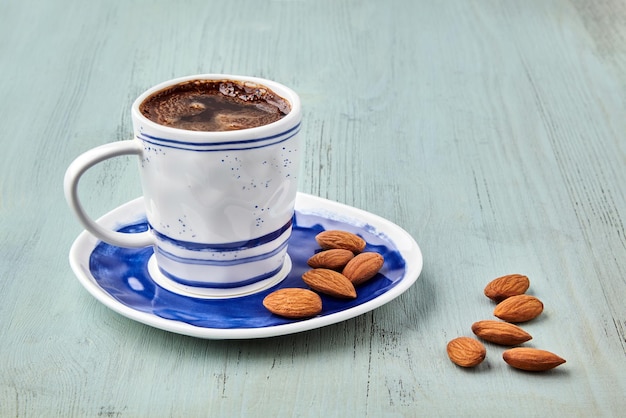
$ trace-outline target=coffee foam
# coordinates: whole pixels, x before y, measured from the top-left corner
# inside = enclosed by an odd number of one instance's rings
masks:
[[[288,102],[268,88],[254,83],[228,80],[194,80],[172,86],[155,93],[142,102],[139,109],[145,117],[159,124],[181,129],[197,131],[224,131],[246,129],[265,125],[277,121],[290,112],[290,106]]]

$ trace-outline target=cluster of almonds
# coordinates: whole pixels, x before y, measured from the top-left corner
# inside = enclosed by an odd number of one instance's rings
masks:
[[[513,274],[500,277],[490,282],[484,289],[484,295],[497,303],[493,314],[503,321],[491,320],[476,321],[471,328],[474,334],[485,341],[505,346],[516,346],[532,339],[531,335],[515,324],[529,321],[540,315],[543,311],[543,303],[536,297],[525,294],[530,285],[528,277],[518,274]],[[564,359],[548,351],[526,347],[517,347],[503,351],[503,358],[506,363],[515,368],[528,371],[543,371],[551,369],[565,363]],[[469,337],[458,337],[449,342],[447,346],[447,352],[451,361],[462,367],[473,367],[481,363],[486,356],[486,349],[480,341]]]
[[[327,230],[316,235],[315,239],[322,250],[311,257],[307,262],[311,269],[303,274],[302,279],[312,290],[301,288],[285,288],[272,292],[264,298],[263,305],[271,312],[277,315],[293,319],[308,318],[319,314],[322,310],[322,301],[318,293],[342,299],[353,299],[357,297],[356,287],[373,278],[381,268],[384,262],[383,256],[375,252],[363,252],[367,243],[360,237],[350,232],[336,230]]]

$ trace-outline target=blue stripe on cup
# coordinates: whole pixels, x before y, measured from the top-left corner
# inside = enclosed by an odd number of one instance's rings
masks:
[[[227,151],[256,149],[279,144],[288,140],[295,136],[299,132],[300,126],[300,122],[297,125],[281,133],[266,137],[236,141],[210,142],[189,142],[173,140],[165,138],[161,138],[142,133],[138,134],[139,139],[154,146],[158,146],[177,149],[204,152]]]
[[[272,271],[255,276],[245,280],[232,283],[233,282],[214,282],[206,281],[200,282],[182,279],[175,276],[160,268],[161,273],[169,279],[179,284],[186,286],[190,286],[204,288],[208,288],[225,289],[236,288],[252,284],[269,278],[279,273],[282,268],[282,265]]]
[[[229,259],[223,260],[218,258],[204,259],[200,258],[184,257],[178,256],[157,247],[156,249],[156,253],[174,262],[189,265],[199,265],[220,266],[224,267],[233,266],[265,260],[266,259],[276,255],[285,249],[287,245],[287,238],[285,241],[272,250],[265,253],[252,256]]]
[[[288,222],[280,228],[263,236],[255,238],[251,240],[226,243],[200,243],[177,240],[157,231],[152,225],[148,225],[159,241],[168,243],[185,250],[203,252],[223,252],[242,251],[260,246],[265,244],[270,243],[278,238],[292,227],[293,218],[290,218]]]

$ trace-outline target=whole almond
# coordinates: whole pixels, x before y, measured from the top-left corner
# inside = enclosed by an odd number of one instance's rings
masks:
[[[352,251],[345,249],[331,249],[329,250],[322,251],[312,256],[307,262],[308,265],[313,268],[325,268],[333,270],[340,270],[344,268],[348,262],[354,258],[354,254]]]
[[[340,273],[336,271],[328,269],[319,268],[310,270],[304,273],[302,277],[303,281],[314,290],[327,295],[339,298],[352,299],[356,298],[357,294],[353,284],[344,276]]]
[[[484,295],[496,302],[500,302],[508,297],[523,294],[527,291],[530,285],[528,277],[520,274],[512,274],[496,278],[489,283],[488,283],[484,290]]]
[[[493,320],[482,320],[474,323],[471,327],[474,334],[487,341],[500,345],[511,346],[523,343],[532,339],[532,336],[516,325],[505,322]]]
[[[284,288],[275,291],[267,295],[262,302],[265,307],[271,312],[280,316],[293,319],[308,318],[318,315],[322,310],[322,302],[320,296],[311,290],[299,288]]]
[[[522,295],[512,296],[499,303],[494,310],[494,315],[504,321],[516,323],[525,322],[534,319],[542,313],[543,309],[543,303],[537,298],[532,295]]]
[[[364,252],[357,255],[348,262],[342,272],[342,274],[348,278],[355,286],[359,285],[369,280],[375,276],[384,264],[384,257],[378,253],[372,252]]]
[[[566,362],[566,360],[551,352],[534,348],[522,347],[518,347],[504,351],[503,356],[504,361],[514,368],[529,371],[544,371],[552,369]]]
[[[315,239],[322,249],[346,249],[351,251],[356,254],[362,252],[366,246],[366,242],[360,237],[355,234],[346,231],[334,230],[327,230],[316,235]]]
[[[473,367],[481,363],[486,358],[486,350],[483,344],[473,338],[467,337],[459,337],[450,341],[447,345],[447,353],[451,361],[461,367]]]

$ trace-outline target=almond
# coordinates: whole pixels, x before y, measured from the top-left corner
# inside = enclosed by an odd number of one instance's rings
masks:
[[[354,258],[354,254],[352,251],[345,249],[331,249],[329,250],[322,251],[312,256],[307,262],[308,265],[313,268],[325,268],[333,270],[342,270],[350,260]]]
[[[461,367],[473,367],[481,363],[486,358],[486,349],[482,343],[470,337],[459,337],[450,341],[447,345],[447,352],[451,361]]]
[[[340,273],[336,271],[328,269],[319,268],[305,272],[302,277],[303,281],[314,290],[327,295],[339,298],[352,299],[356,298],[356,291],[353,284],[344,276]]]
[[[277,315],[288,318],[295,319],[312,317],[318,315],[322,310],[322,302],[320,296],[311,290],[299,288],[284,288],[275,291],[267,295],[263,301],[263,305],[271,312]]]
[[[336,249],[336,248],[349,250],[356,254],[362,252],[366,246],[366,242],[358,236],[350,232],[337,230],[327,230],[316,235],[315,239],[322,249]]]
[[[375,276],[384,264],[384,259],[382,255],[374,252],[364,252],[357,255],[348,262],[343,270],[342,274],[346,277],[356,286],[362,284]]]
[[[482,320],[474,323],[471,328],[474,334],[487,341],[500,345],[511,346],[523,343],[532,339],[532,336],[521,328],[515,325],[510,323],[492,320]]]
[[[484,290],[484,295],[496,302],[500,302],[508,297],[523,294],[527,291],[530,285],[528,277],[520,274],[512,274],[496,278],[489,283],[488,283]]]
[[[566,362],[566,360],[551,352],[534,348],[523,347],[519,347],[504,351],[503,356],[504,361],[514,368],[529,371],[544,371],[552,369]]]
[[[512,296],[499,303],[494,310],[494,315],[504,321],[516,323],[525,322],[534,319],[543,312],[543,303],[536,297],[528,295],[515,295],[517,296]]]

